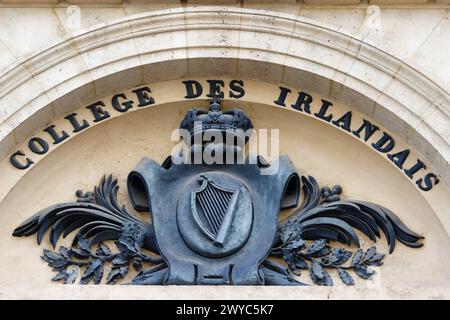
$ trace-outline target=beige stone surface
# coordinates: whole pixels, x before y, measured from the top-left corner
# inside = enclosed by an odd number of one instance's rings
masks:
[[[343,300],[366,299],[374,300],[381,299],[449,299],[449,287],[416,287],[412,286],[401,288],[348,288],[318,287],[311,288],[305,287],[260,287],[244,286],[240,287],[214,286],[198,286],[194,287],[188,286],[116,286],[113,291],[110,286],[103,285],[99,286],[90,285],[84,286],[68,286],[56,284],[52,287],[16,287],[12,290],[4,291],[0,290],[0,298],[5,297],[1,293],[8,292],[8,297],[20,299],[60,299],[73,300],[78,299],[93,300],[112,299],[135,300],[161,300],[165,299],[182,300],[234,300],[238,299],[253,300],[284,300],[288,299],[303,300]]]
[[[425,4],[430,1],[426,0],[369,0],[369,3],[377,5],[378,4],[385,5],[389,5],[408,4]]]
[[[201,1],[181,8],[177,1],[126,2],[115,4],[69,6],[66,4],[28,6],[1,1],[0,9],[0,182],[0,240],[4,246],[15,250],[1,250],[0,298],[161,298],[165,297],[186,298],[375,298],[450,298],[449,248],[450,220],[450,196],[449,61],[446,53],[450,47],[449,9],[444,0],[431,4],[393,7],[386,5],[325,6],[292,1],[277,3],[244,1],[243,8],[230,2],[222,6],[202,6]],[[19,239],[9,236],[16,225],[41,208],[55,203],[74,199],[74,190],[91,188],[103,173],[112,172],[118,177],[121,187],[120,198],[125,201],[125,176],[141,157],[150,156],[162,162],[172,146],[169,134],[189,106],[207,105],[205,98],[187,103],[183,100],[181,79],[195,78],[205,82],[205,77],[237,78],[245,80],[248,93],[241,102],[225,100],[225,107],[235,106],[245,109],[260,128],[281,128],[281,150],[292,157],[300,172],[314,175],[324,184],[342,183],[346,196],[372,201],[390,207],[413,228],[426,236],[426,246],[418,251],[400,245],[371,282],[359,281],[355,288],[275,288],[173,287],[145,287],[73,286],[65,287],[50,282],[51,271],[39,258],[42,248],[35,245],[34,238]],[[382,155],[350,135],[307,115],[277,107],[272,102],[280,84],[314,93],[315,99],[332,99],[338,112],[353,110],[355,121],[364,117],[373,121],[396,137],[399,146],[412,148],[414,156],[425,160],[429,169],[439,174],[442,182],[430,192],[423,193]],[[158,102],[154,107],[124,114],[113,114],[113,119],[101,123],[61,144],[44,157],[32,156],[36,164],[26,172],[13,169],[6,159],[10,153],[24,146],[25,141],[51,122],[69,130],[62,117],[74,111],[87,116],[86,105],[110,95],[146,83],[151,87]],[[386,250],[381,240],[379,246]]]
[[[1,0],[0,3],[9,4],[26,4],[30,5],[37,4],[55,4],[59,2],[59,0]]]
[[[305,0],[303,1],[305,4],[318,5],[353,5],[358,4],[362,1],[358,0]]]
[[[17,4],[20,5],[26,4],[27,5],[52,5],[60,3],[65,4],[64,3],[86,5],[115,5],[129,2],[132,4],[151,4],[174,3],[181,4],[182,1],[178,0],[130,0],[126,1],[120,0],[68,0],[64,1],[56,0],[0,0],[0,4],[13,5]],[[369,0],[369,4],[378,4],[391,6],[404,5],[420,5],[449,4],[448,0]],[[308,5],[313,5],[336,6],[336,7],[352,5],[365,5],[367,1],[355,0],[303,0],[303,2]],[[192,4],[218,4],[222,5],[232,3],[236,4],[239,0],[186,0],[185,3]],[[292,0],[242,0],[243,3],[251,4],[253,3],[262,4],[266,3],[281,4],[287,3],[290,4],[294,4],[302,1]]]
[[[349,134],[303,113],[274,106],[271,102],[278,91],[276,85],[245,79],[246,96],[240,101],[225,100],[224,106],[242,108],[248,113],[257,128],[280,128],[281,153],[291,156],[300,173],[313,175],[323,184],[333,185],[340,182],[344,189],[344,196],[374,202],[388,207],[398,214],[411,228],[426,236],[425,247],[415,250],[398,244],[394,254],[387,256],[384,265],[378,269],[373,281],[356,280],[356,288],[348,288],[340,285],[336,274],[332,274],[336,284],[335,288],[253,288],[195,287],[191,293],[187,287],[120,287],[112,291],[110,286],[90,287],[70,286],[70,294],[61,286],[50,281],[52,272],[39,258],[42,248],[50,246],[46,239],[40,248],[33,238],[14,238],[9,235],[15,226],[38,210],[55,203],[73,200],[76,189],[90,190],[104,173],[112,173],[118,177],[120,186],[119,199],[127,204],[125,182],[127,174],[144,155],[161,162],[175,145],[170,139],[171,130],[176,129],[185,111],[192,106],[208,106],[205,96],[193,101],[183,101],[183,86],[180,80],[149,84],[157,104],[147,108],[121,114],[112,112],[112,119],[98,124],[61,144],[44,157],[32,156],[36,163],[30,170],[24,172],[14,169],[6,160],[0,164],[1,194],[3,198],[0,205],[0,241],[12,250],[1,251],[0,293],[2,298],[99,298],[142,298],[146,299],[175,298],[253,298],[257,299],[300,298],[338,299],[359,298],[449,298],[450,275],[447,268],[450,260],[448,227],[449,191],[445,184],[439,184],[432,193],[421,193],[412,182],[382,155]],[[336,102],[332,109],[336,114],[345,112],[351,107]],[[54,123],[60,129],[70,130],[65,120],[59,119]],[[84,105],[76,110],[80,117],[90,119]],[[353,122],[361,121],[361,114],[354,111]],[[385,253],[386,246],[383,239],[376,244]],[[308,275],[304,274],[300,280],[310,283]],[[363,237],[363,247],[371,243]],[[112,110],[105,96],[108,112]],[[206,79],[197,78],[201,83],[206,84]],[[293,103],[295,99],[291,97],[286,103]],[[321,96],[312,93],[316,100]],[[414,161],[414,152],[410,161]]]
[[[332,26],[336,30],[369,40],[377,40],[372,44],[402,59],[409,58],[408,62],[433,78],[437,76],[440,83],[448,88],[448,73],[437,68],[442,65],[442,61],[436,58],[445,56],[441,50],[430,51],[427,61],[416,60],[414,56],[416,49],[412,44],[420,46],[424,40],[432,46],[447,43],[448,37],[427,38],[438,30],[433,30],[443,19],[449,7],[414,7],[402,10],[392,9],[388,7],[374,8],[363,6],[351,8],[339,7],[334,8],[329,6],[324,9],[295,3],[260,3],[244,2],[244,7],[255,9],[266,9],[294,14],[307,17],[313,17],[315,21]],[[119,6],[80,6],[80,25],[74,24],[68,27],[68,23],[76,21],[75,12],[62,5],[54,8],[38,7],[28,8],[4,7],[0,8],[0,21],[2,25],[0,32],[0,43],[4,42],[16,57],[15,63],[1,59],[0,64],[0,72],[6,70],[35,53],[64,39],[64,34],[71,34],[76,30],[92,27],[121,16],[167,8],[168,6],[179,7],[177,2],[153,1],[141,4],[125,3]],[[22,38],[28,34],[33,34],[35,41],[15,41]],[[437,70],[430,70],[428,64],[434,64]],[[362,26],[361,15],[365,20]],[[382,29],[377,29],[379,22]],[[40,33],[34,33],[38,28]],[[16,35],[19,30],[22,34]],[[17,48],[18,44],[24,47]],[[33,23],[39,23],[38,27]],[[421,37],[417,38],[420,33]]]
[[[119,4],[123,2],[123,0],[97,0],[93,1],[87,0],[67,0],[68,3],[81,4],[89,4],[93,5],[98,4]]]
[[[431,125],[448,117],[447,103],[449,99],[448,92],[407,64],[363,41],[332,31],[330,27],[308,19],[297,20],[294,16],[231,8],[197,7],[199,8],[174,9],[136,15],[129,19],[124,18],[103,24],[86,32],[76,32],[64,42],[43,52],[4,74],[1,87],[2,96],[1,103],[6,106],[0,126],[0,135],[5,137],[29,117],[34,117],[41,109],[53,107],[55,101],[60,105],[76,105],[86,94],[99,97],[114,91],[118,83],[115,79],[121,74],[121,87],[129,87],[143,82],[140,75],[147,79],[151,69],[145,65],[172,64],[174,60],[188,60],[188,73],[195,75],[205,71],[204,66],[212,67],[216,64],[194,64],[201,59],[229,59],[226,64],[238,67],[222,69],[230,75],[234,73],[276,83],[282,81],[285,74],[294,74],[291,79],[303,79],[303,85],[307,88],[320,82],[319,87],[314,89],[325,96],[330,95],[338,99],[349,97],[359,102],[364,95],[376,103],[376,116],[388,129],[392,130],[405,141],[411,141],[420,153],[429,155],[430,162],[445,181],[450,181],[447,174],[450,156],[446,127]],[[159,74],[160,80],[176,78],[179,69],[169,69]],[[204,27],[212,24],[219,28],[220,36]],[[354,105],[359,111],[368,107],[363,105]],[[338,85],[329,86],[329,78]],[[10,150],[2,148],[4,157]],[[184,26],[178,25],[182,16]],[[423,119],[424,112],[430,115]],[[417,105],[418,101],[424,102],[421,106]],[[373,116],[367,108],[368,116]],[[170,32],[160,31],[169,28]],[[231,59],[238,59],[237,64]]]

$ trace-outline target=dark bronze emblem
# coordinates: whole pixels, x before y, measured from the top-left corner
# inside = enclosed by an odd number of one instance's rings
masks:
[[[76,233],[71,247],[60,246],[57,251],[44,249],[42,257],[57,273],[52,280],[73,283],[79,278],[80,284],[101,283],[106,264],[111,265],[105,283],[112,284],[118,282],[146,285],[168,284],[257,285],[304,285],[297,277],[302,270],[308,270],[312,282],[319,285],[333,285],[327,269],[337,269],[340,279],[347,285],[355,284],[350,270],[362,279],[369,279],[375,272],[369,267],[382,265],[383,255],[373,246],[365,250],[361,248],[357,229],[374,242],[384,234],[391,254],[398,240],[409,247],[418,248],[423,237],[409,229],[395,214],[386,208],[368,202],[341,200],[342,187],[321,187],[312,176],[300,176],[288,156],[281,156],[271,164],[259,156],[254,158],[247,157],[241,162],[177,162],[170,156],[161,165],[148,158],[143,158],[128,175],[127,184],[129,200],[135,210],[150,213],[151,223],[144,222],[117,201],[118,182],[111,176],[103,177],[93,192],[76,191],[77,200],[52,206],[37,213],[14,230],[13,236],[28,236],[36,233],[39,244],[47,234],[54,249],[59,238]],[[239,157],[248,138],[246,131],[253,128],[253,124],[244,112],[237,109],[222,111],[219,101],[213,100],[208,111],[197,109],[189,110],[179,127],[188,133],[186,142],[189,146],[187,159],[191,160],[208,148],[225,156]],[[233,136],[232,143],[218,142],[191,144],[198,138],[211,133],[225,137]],[[291,208],[293,212],[283,220],[279,219],[280,211]],[[358,246],[354,252],[344,247],[335,247],[336,243]],[[130,265],[139,272],[132,278],[128,277]],[[269,168],[278,168],[271,174],[262,173]]]

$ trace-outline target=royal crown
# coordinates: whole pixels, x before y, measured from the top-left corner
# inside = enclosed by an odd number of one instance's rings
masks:
[[[234,109],[222,111],[220,101],[214,97],[211,101],[208,111],[200,109],[191,109],[187,111],[184,118],[180,124],[180,129],[188,130],[192,139],[196,134],[201,134],[214,131],[216,133],[220,131],[224,137],[229,134],[247,141],[249,137],[248,130],[253,128],[252,122],[243,110]]]

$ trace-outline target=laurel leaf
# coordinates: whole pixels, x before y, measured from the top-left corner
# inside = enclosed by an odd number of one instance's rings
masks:
[[[105,257],[111,255],[111,251],[107,245],[106,245],[102,242],[100,242],[97,247],[96,254],[97,255]]]
[[[324,286],[332,286],[333,282],[330,276],[329,275],[318,262],[314,260],[312,264],[312,266],[310,270],[310,276],[314,283]]]
[[[83,251],[87,254],[91,254],[91,250],[89,241],[83,236],[82,235],[78,235],[77,239],[77,243],[82,251]]]
[[[80,284],[88,284],[94,275],[95,272],[99,266],[103,264],[103,261],[100,259],[95,259],[87,266],[80,280]]]
[[[94,284],[100,284],[101,281],[103,276],[104,268],[104,261],[100,260],[101,262],[97,267],[94,272],[93,277]]]
[[[294,240],[290,242],[289,242],[286,248],[289,250],[301,250],[305,248],[305,243],[306,243],[303,239],[299,238],[298,238]]]
[[[304,258],[300,257],[295,257],[294,260],[294,264],[296,268],[297,269],[301,269],[305,270],[309,269],[309,268],[308,264]]]
[[[377,247],[373,246],[369,248],[368,248],[365,253],[364,255],[364,259],[362,260],[367,261],[374,257],[376,253],[376,248]]]
[[[376,272],[370,269],[366,266],[357,266],[353,269],[355,269],[356,274],[362,278],[367,280],[368,279]]]
[[[322,279],[324,276],[324,272],[325,272],[321,265],[316,261],[314,260],[312,263],[311,271],[313,272],[314,276],[318,278],[318,279]]]
[[[340,277],[344,284],[349,285],[354,285],[354,281],[353,279],[348,272],[341,268],[338,268],[338,272]]]
[[[320,251],[326,247],[327,245],[327,240],[325,239],[318,239],[320,240],[315,240],[308,249],[307,252],[309,254],[313,254]]]
[[[114,284],[119,280],[125,278],[126,275],[128,274],[129,268],[128,266],[124,266],[116,268],[114,267],[113,267],[108,275],[107,280],[107,284]]]
[[[364,253],[362,249],[357,249],[352,259],[351,265],[354,266],[358,265],[362,262]]]
[[[331,251],[331,263],[335,265],[340,265],[344,263],[352,256],[352,252],[344,249],[345,248],[333,248]]]
[[[73,266],[67,269],[66,270],[66,277],[64,281],[64,284],[73,284],[77,278],[79,274],[79,267],[77,266]]]

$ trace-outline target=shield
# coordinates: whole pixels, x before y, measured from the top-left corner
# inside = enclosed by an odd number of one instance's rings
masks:
[[[164,281],[165,284],[208,284],[259,285],[264,284],[264,277],[260,274],[259,266],[269,253],[276,237],[279,209],[285,206],[286,199],[285,194],[290,194],[288,186],[293,179],[298,181],[298,175],[289,157],[282,156],[277,161],[278,171],[272,175],[262,175],[260,164],[199,165],[183,164],[161,165],[145,157],[130,174],[128,178],[128,191],[134,208],[148,208],[151,214],[152,223],[159,252],[169,266],[169,271]]]
[[[191,192],[191,211],[197,225],[207,238],[208,238],[217,246],[222,247],[226,236],[230,228],[236,209],[239,194],[239,190],[232,190],[218,185],[205,175],[201,175],[199,181],[201,185],[198,189]]]

